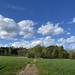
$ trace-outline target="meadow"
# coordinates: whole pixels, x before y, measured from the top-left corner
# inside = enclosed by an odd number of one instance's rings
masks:
[[[75,75],[75,60],[67,59],[38,59],[38,62],[37,60],[36,64],[39,74],[37,75]]]
[[[37,61],[35,63],[36,67],[38,71],[38,75],[75,75],[75,60],[67,59],[45,59],[39,58],[41,59],[37,59]],[[17,75],[17,74],[21,69],[25,68],[28,63],[33,61],[32,58],[18,57],[17,57],[11,56],[13,57],[9,56],[0,56],[0,75]]]
[[[16,75],[21,69],[27,65],[27,63],[32,61],[32,59],[21,57],[15,57],[11,56],[13,57],[9,56],[0,56],[0,75]]]

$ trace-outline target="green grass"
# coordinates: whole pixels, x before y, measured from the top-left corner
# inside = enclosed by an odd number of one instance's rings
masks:
[[[37,61],[35,63],[39,73],[37,74],[40,75],[75,75],[75,60],[65,59],[37,59]],[[11,57],[7,56],[9,57],[4,56],[0,56],[0,75],[16,75],[21,69],[22,68],[26,66],[28,62],[34,61],[32,59],[21,57]]]
[[[75,75],[75,60],[65,59],[38,59],[36,63],[36,65],[39,71],[39,75]]]
[[[11,57],[7,56],[9,57],[4,56],[0,56],[0,75],[16,75],[19,71],[21,69],[27,65],[27,63],[32,61],[32,59],[21,57]]]

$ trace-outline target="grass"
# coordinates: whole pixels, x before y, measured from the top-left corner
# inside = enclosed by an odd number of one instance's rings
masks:
[[[39,75],[75,75],[75,60],[65,59],[38,59],[36,63],[36,65],[39,71]]]
[[[0,75],[16,75],[19,71],[21,69],[27,65],[27,63],[32,61],[32,59],[21,57],[11,57],[7,56],[9,57],[4,56],[0,56]]]
[[[37,62],[36,60],[35,64],[37,68],[39,73],[37,74],[40,75],[75,75],[75,60],[65,59],[37,59]],[[0,75],[16,75],[21,69],[27,65],[27,63],[31,62],[32,60],[32,59],[21,57],[14,57],[6,56],[8,57],[4,56],[0,56]]]

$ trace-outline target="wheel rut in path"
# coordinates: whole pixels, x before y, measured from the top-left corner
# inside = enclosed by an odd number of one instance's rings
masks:
[[[24,70],[20,71],[17,75],[38,75],[38,71],[34,63],[36,62],[36,59],[34,59],[33,62],[32,62],[28,64],[27,65]]]

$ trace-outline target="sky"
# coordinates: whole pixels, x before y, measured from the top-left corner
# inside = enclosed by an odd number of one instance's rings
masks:
[[[67,49],[75,49],[75,0],[0,0],[0,47],[12,47],[10,46],[18,47],[31,48],[39,44],[46,47],[52,45],[56,45],[61,46],[62,44],[64,48]]]

